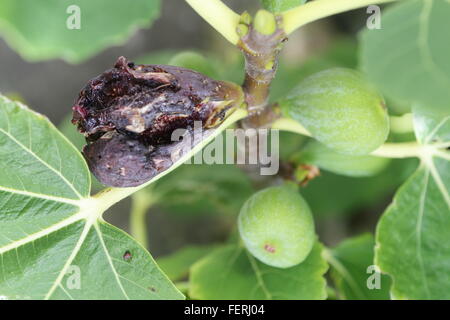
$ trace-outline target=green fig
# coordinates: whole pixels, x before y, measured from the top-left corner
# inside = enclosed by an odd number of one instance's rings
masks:
[[[243,206],[238,217],[238,227],[240,235],[246,247],[252,255],[264,263],[273,267],[286,268],[294,266],[302,262],[309,254],[315,241],[314,221],[309,206],[299,193],[296,185],[282,185],[284,186],[271,187],[258,192],[249,198]]]
[[[371,84],[367,82],[361,73],[353,70],[342,68],[333,68],[315,74],[303,80],[290,94],[285,100],[279,103],[284,116],[291,118],[299,122],[319,141],[339,153],[353,155],[363,155],[368,154],[380,147],[386,140],[389,132],[389,119],[383,96]]]

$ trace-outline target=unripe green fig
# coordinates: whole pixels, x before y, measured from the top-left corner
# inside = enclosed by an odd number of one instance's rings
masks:
[[[303,80],[280,105],[282,111],[284,115],[301,123],[316,139],[332,149],[340,153],[354,155],[362,155],[370,153],[382,145],[387,138],[389,131],[389,120],[384,100],[381,94],[369,83],[365,79],[361,73],[350,69],[340,68],[333,68],[312,75]]]
[[[264,263],[274,267],[285,268],[294,266],[302,262],[309,254],[315,241],[314,223],[309,206],[299,193],[296,185],[284,185],[282,186],[271,187],[258,192],[249,198],[243,206],[238,217],[238,227],[240,235],[246,247],[252,255]]]

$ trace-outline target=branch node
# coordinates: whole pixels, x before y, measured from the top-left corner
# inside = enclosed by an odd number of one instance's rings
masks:
[[[255,18],[254,23],[248,25],[248,33],[241,37],[237,45],[243,53],[245,58],[245,80],[243,86],[246,97],[246,102],[248,106],[249,118],[245,120],[247,126],[260,125],[263,119],[256,119],[263,114],[268,114],[271,112],[265,110],[268,106],[268,101],[270,86],[277,70],[279,53],[284,43],[287,39],[286,35],[281,25],[282,21],[280,16],[275,17],[272,13],[260,11]],[[273,25],[270,23],[268,15],[273,19]]]

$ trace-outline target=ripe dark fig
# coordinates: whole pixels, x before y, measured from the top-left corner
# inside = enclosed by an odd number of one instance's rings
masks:
[[[193,135],[194,123],[199,124],[204,133],[215,128],[237,107],[243,103],[243,93],[241,87],[231,83],[213,80],[197,72],[179,67],[160,65],[137,65],[120,56],[114,67],[88,82],[81,92],[73,108],[73,117],[72,121],[85,136],[88,144],[82,150],[92,172],[103,184],[116,187],[132,187],[144,183],[173,164],[175,152],[178,159],[186,151],[182,141],[172,141],[171,136],[175,129],[185,129]],[[201,141],[190,142],[193,146]]]

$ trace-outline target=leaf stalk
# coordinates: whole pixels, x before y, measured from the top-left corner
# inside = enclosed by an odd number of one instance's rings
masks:
[[[130,215],[130,230],[131,234],[144,248],[148,248],[148,234],[147,229],[146,218],[148,211],[153,204],[157,201],[150,191],[145,190],[141,190],[141,191],[134,193],[132,197],[132,205]]]
[[[223,2],[219,0],[186,0],[187,3],[207,22],[230,42],[235,45],[239,42],[239,37],[236,31],[238,25],[240,20],[240,16],[227,6]]]
[[[372,5],[398,1],[400,0],[315,0],[317,1],[312,1],[282,13],[285,33],[289,34],[301,27],[311,22],[336,14]]]

